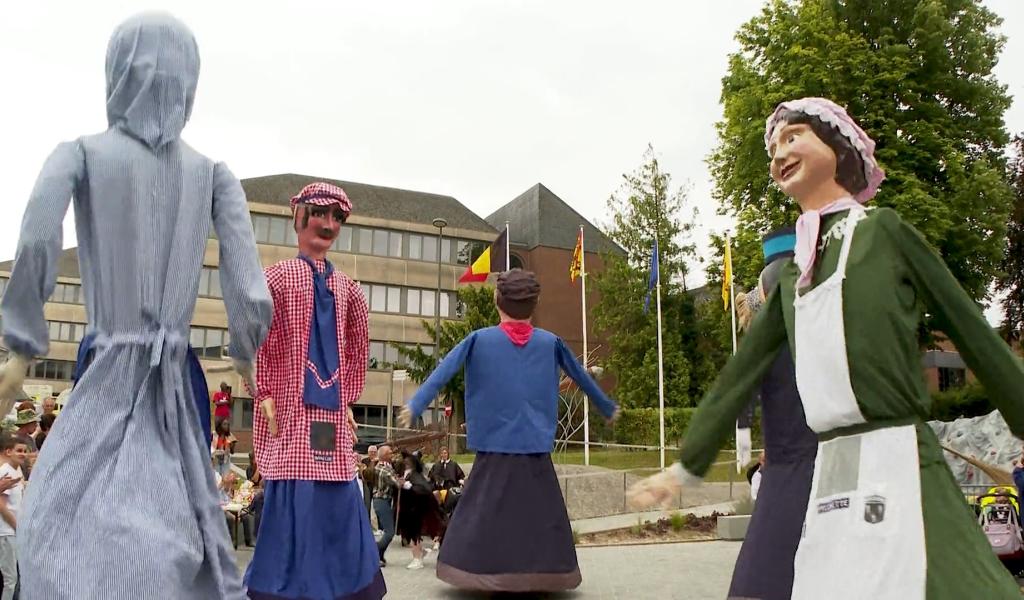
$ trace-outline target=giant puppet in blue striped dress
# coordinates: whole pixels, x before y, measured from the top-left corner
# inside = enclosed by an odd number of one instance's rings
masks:
[[[197,43],[185,25],[167,15],[147,14],[128,19],[112,34],[106,58],[108,130],[59,145],[46,162],[27,205],[11,279],[2,303],[4,341],[13,356],[0,371],[0,395],[20,386],[27,360],[48,353],[48,331],[43,308],[55,284],[62,247],[62,222],[73,197],[90,346],[77,383],[34,470],[17,531],[23,600],[145,598],[238,600],[245,597],[220,508],[209,455],[197,417],[191,380],[189,333],[211,222],[219,239],[220,273],[231,336],[230,353],[244,373],[270,327],[272,304],[257,254],[243,190],[228,168],[195,151],[179,137],[191,111],[199,70]]]

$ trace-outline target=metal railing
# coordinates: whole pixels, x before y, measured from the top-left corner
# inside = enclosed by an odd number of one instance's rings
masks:
[[[581,464],[573,462],[559,462],[557,449],[552,454],[558,473],[557,477],[570,517],[576,519],[606,516],[631,512],[627,504],[627,491],[632,484],[646,476],[661,471],[658,466],[619,468],[601,467],[583,472],[568,472],[572,467],[587,468]],[[703,504],[717,504],[736,500],[735,484],[747,485],[742,476],[737,482],[735,468],[728,468],[728,481],[706,483],[700,486],[681,489],[670,508],[680,509]],[[590,442],[591,448],[645,452],[656,452],[660,450],[659,446],[647,445]],[[400,434],[418,435],[424,432],[419,429],[407,429],[392,427],[391,431],[396,443],[401,443]],[[556,444],[563,443],[573,446],[582,446],[584,442],[573,440],[556,440]],[[715,495],[716,489],[728,485],[728,498]],[[360,428],[384,431],[388,429],[384,426],[360,424]],[[735,460],[716,461],[712,466],[735,466]],[[666,446],[666,450],[679,451],[677,446]],[[459,433],[452,436],[465,439],[465,434]],[[755,448],[753,456],[763,451]],[[727,454],[734,451],[726,449]]]

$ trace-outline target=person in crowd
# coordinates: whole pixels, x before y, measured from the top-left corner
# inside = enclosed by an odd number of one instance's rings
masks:
[[[219,420],[215,426],[215,434],[211,446],[211,454],[215,470],[223,477],[228,473],[231,467],[231,458],[233,454],[238,440],[232,435],[229,421],[225,420]]]
[[[23,437],[2,432],[0,439],[0,478],[12,482],[12,485],[0,493],[0,575],[4,579],[0,600],[13,600],[18,584],[17,522],[25,487],[23,481],[22,468],[26,462],[27,448]]]
[[[222,381],[219,386],[219,390],[213,394],[212,401],[214,408],[214,419],[216,423],[223,420],[230,420],[231,416],[232,390],[227,383]]]
[[[410,545],[413,559],[406,568],[413,570],[423,569],[424,551],[421,538],[436,539],[443,539],[446,520],[434,495],[431,483],[424,474],[424,467],[419,454],[406,452],[403,456],[404,469],[403,482],[399,495],[398,506],[397,531],[404,543]]]
[[[370,445],[367,449],[367,456],[361,459],[362,464],[369,466],[374,466],[377,460],[378,452],[378,447],[374,445]]]
[[[383,535],[377,542],[380,567],[386,567],[385,553],[395,534],[395,509],[394,502],[399,486],[404,484],[404,480],[396,474],[392,461],[392,448],[388,445],[381,445],[378,450],[378,458],[375,476],[376,482],[374,489],[372,502],[373,510]]]
[[[465,474],[460,465],[451,458],[447,446],[440,449],[438,461],[432,465],[428,476],[433,486],[434,494],[444,513],[450,518],[453,513],[465,479]]]
[[[35,437],[35,444],[38,450],[41,451],[44,443],[56,419],[57,415],[51,412],[52,413],[44,414],[40,417],[39,430]]]

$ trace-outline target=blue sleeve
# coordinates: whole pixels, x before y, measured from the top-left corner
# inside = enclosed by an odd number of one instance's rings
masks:
[[[214,172],[213,208],[213,223],[219,242],[219,270],[230,335],[229,356],[247,362],[253,361],[260,346],[266,338],[273,317],[273,305],[257,250],[245,195],[239,181],[223,163],[217,163]]]
[[[583,368],[574,355],[559,337],[556,343],[556,350],[560,366],[569,377],[573,379],[606,418],[611,418],[615,411],[617,406],[604,392],[593,378]]]
[[[29,358],[46,355],[49,348],[49,329],[44,313],[44,305],[53,291],[58,274],[58,261],[62,253],[62,222],[78,185],[85,175],[85,158],[78,141],[60,144],[47,160],[30,195],[22,222],[13,270],[0,309],[3,315],[3,336],[8,348],[15,353]]]
[[[408,406],[414,417],[419,417],[439,391],[461,370],[475,339],[475,333],[472,333],[449,352],[409,401]]]

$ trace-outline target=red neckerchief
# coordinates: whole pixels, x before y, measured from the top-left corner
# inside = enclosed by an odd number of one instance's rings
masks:
[[[534,329],[531,323],[524,321],[508,321],[500,323],[500,327],[514,344],[518,346],[523,346],[528,343],[532,335]]]

